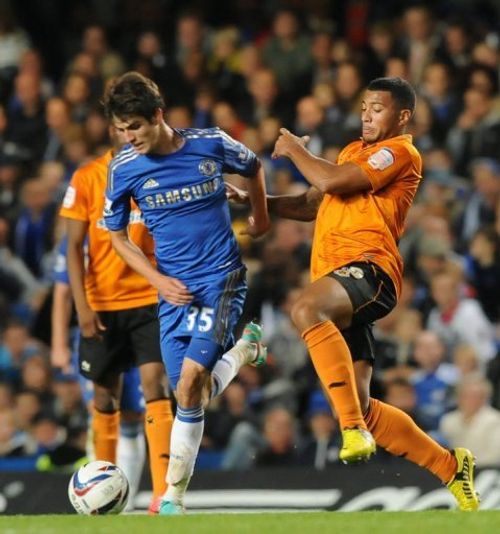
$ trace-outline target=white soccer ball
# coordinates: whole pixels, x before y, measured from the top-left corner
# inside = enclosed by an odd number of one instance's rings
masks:
[[[112,463],[105,461],[92,461],[79,468],[72,476],[68,488],[68,494],[70,502],[78,514],[90,515],[107,514],[118,514],[123,510],[127,503],[129,492],[129,483],[122,470]]]

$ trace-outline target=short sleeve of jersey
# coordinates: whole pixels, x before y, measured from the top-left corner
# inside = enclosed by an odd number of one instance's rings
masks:
[[[104,209],[103,215],[104,215],[106,226],[109,230],[114,231],[126,228],[129,222],[131,206],[130,199],[131,195],[127,188],[123,174],[120,169],[115,167],[111,161],[108,172],[106,194]]]
[[[232,138],[220,129],[220,131],[223,148],[224,159],[222,171],[223,173],[239,174],[245,177],[251,177],[255,176],[259,167],[259,161],[255,153],[246,147],[246,146]]]
[[[91,201],[91,194],[89,190],[89,181],[87,178],[88,171],[84,168],[76,170],[72,177],[63,199],[60,211],[61,216],[82,221],[89,221],[89,208]]]
[[[53,272],[53,281],[64,284],[69,285],[69,278],[67,266],[67,239],[65,236],[58,246],[54,265]]]
[[[368,177],[374,191],[381,189],[400,176],[412,163],[411,155],[405,145],[401,143],[392,143],[387,146],[382,146],[378,145],[359,152],[352,157],[347,157],[345,161],[349,161],[361,167]]]

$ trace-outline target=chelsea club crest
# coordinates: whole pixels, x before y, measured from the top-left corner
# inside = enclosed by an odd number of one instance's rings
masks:
[[[217,167],[215,161],[209,159],[205,159],[201,161],[199,165],[199,169],[200,173],[206,176],[212,176],[217,171]]]

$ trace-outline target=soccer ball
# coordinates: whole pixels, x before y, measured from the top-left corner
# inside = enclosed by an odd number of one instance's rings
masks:
[[[122,470],[112,463],[105,461],[92,461],[79,468],[71,477],[68,488],[68,494],[70,502],[78,514],[90,515],[107,514],[118,514],[123,510],[127,503],[129,492],[129,483]]]

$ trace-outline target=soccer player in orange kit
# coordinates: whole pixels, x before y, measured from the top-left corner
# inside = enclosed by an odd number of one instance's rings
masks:
[[[304,288],[291,313],[292,319],[307,345],[314,367],[339,419],[343,440],[340,459],[345,462],[367,460],[375,452],[376,444],[429,470],[448,486],[462,510],[476,510],[480,504],[473,486],[474,456],[465,448],[448,451],[418,428],[411,418],[400,410],[370,397],[369,388],[374,360],[372,323],[392,311],[400,294],[403,265],[397,244],[403,232],[405,219],[421,179],[422,166],[421,157],[405,130],[415,110],[416,96],[411,84],[399,78],[378,78],[368,84],[362,103],[362,137],[341,150],[336,164],[313,155],[306,148],[307,137],[299,138],[283,128],[274,148],[273,157],[288,157],[312,186],[303,195],[268,197],[269,211],[281,217],[306,221],[316,220],[311,262],[311,283]],[[244,192],[228,186],[228,197],[243,203],[247,198]]]

